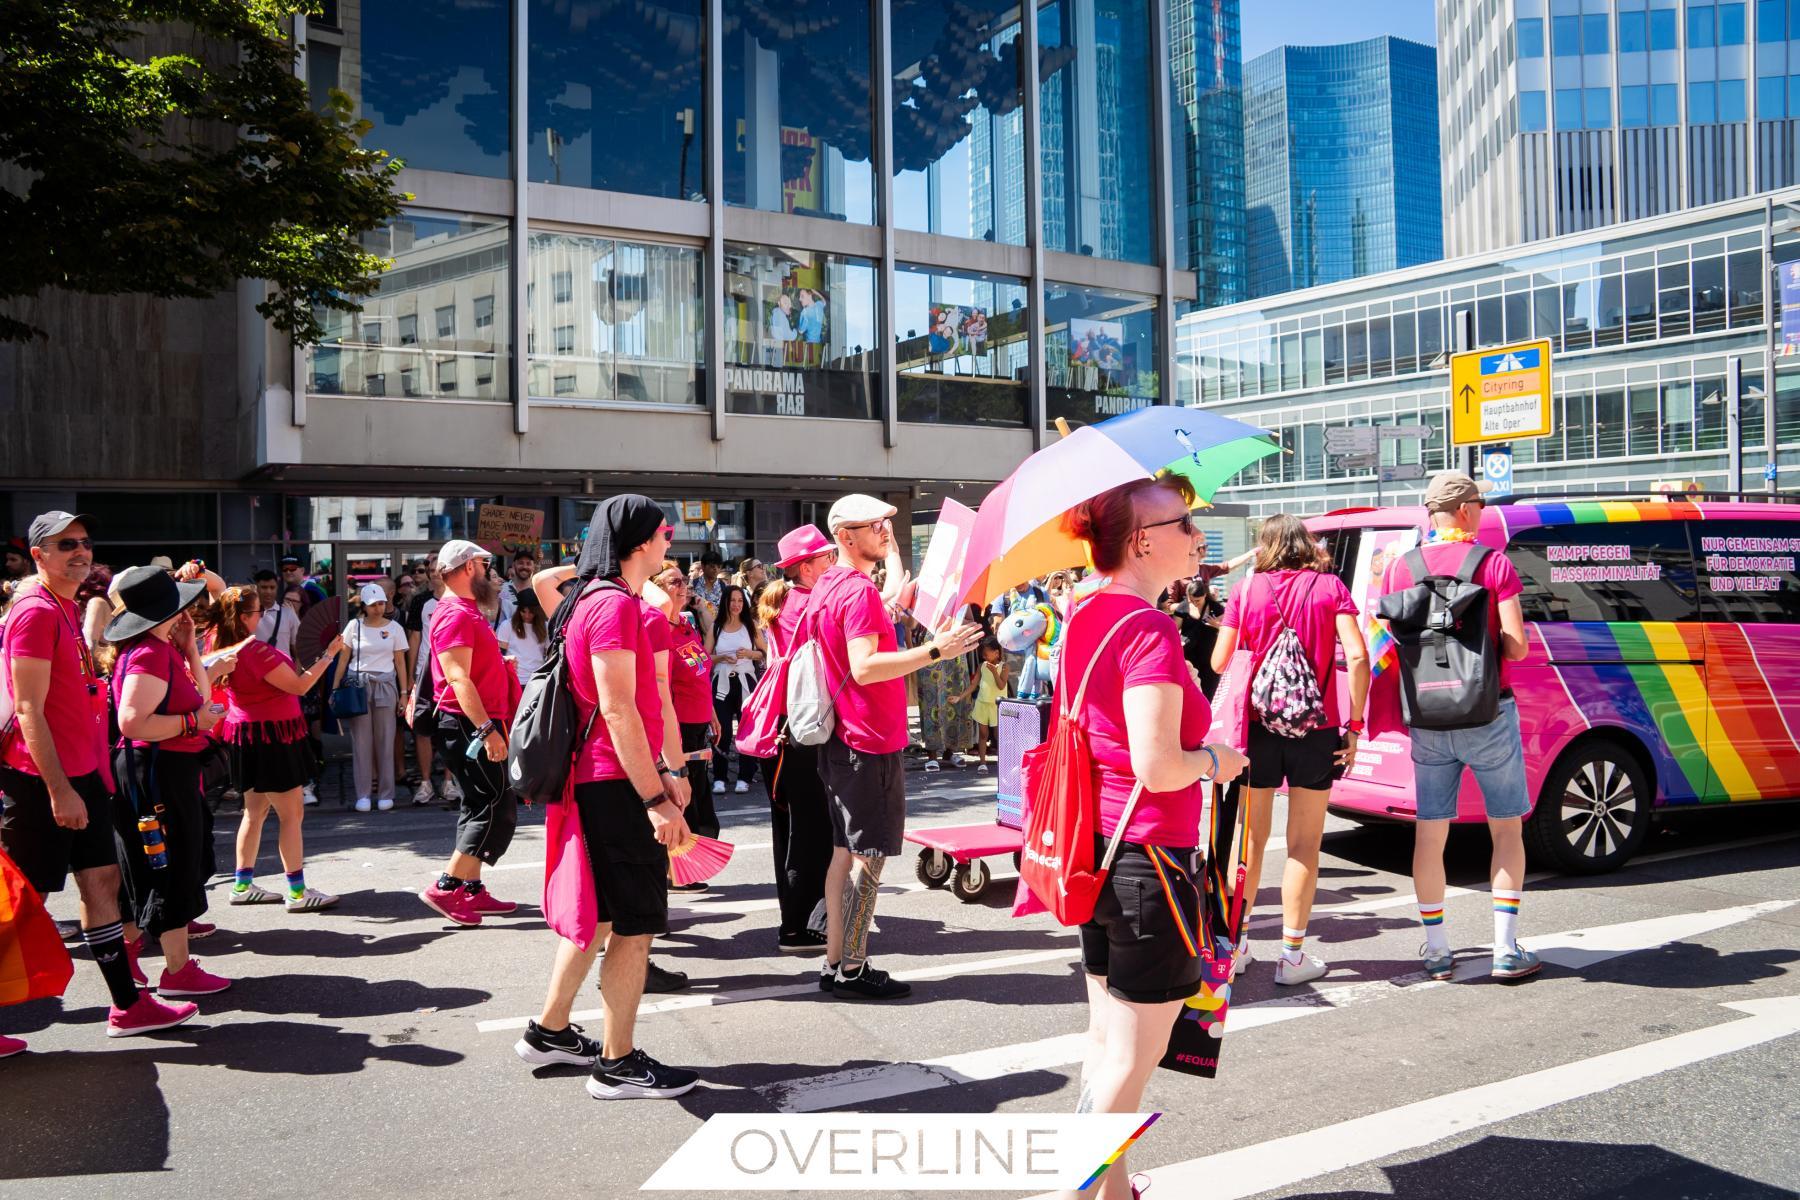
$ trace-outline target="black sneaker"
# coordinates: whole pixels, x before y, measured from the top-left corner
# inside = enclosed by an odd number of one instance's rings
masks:
[[[546,1031],[534,1021],[529,1021],[525,1035],[515,1044],[515,1051],[522,1060],[535,1066],[552,1065],[567,1065],[593,1067],[598,1061],[602,1047],[597,1041],[585,1037],[579,1024],[570,1024],[566,1029],[552,1034]]]
[[[825,935],[811,930],[802,930],[798,932],[783,932],[778,935],[778,948],[780,952],[799,954],[821,953],[825,951],[827,942]]]
[[[662,968],[653,961],[648,961],[646,969],[646,977],[644,989],[645,993],[673,993],[685,990],[689,987],[689,976],[685,973]]]
[[[819,980],[819,990],[828,993],[834,990],[836,976],[839,965],[825,961],[822,965]]]
[[[702,880],[685,884],[671,884],[668,888],[668,892],[680,894],[690,894],[706,892],[708,888],[708,884]]]
[[[846,975],[841,969],[837,972],[832,989],[835,995],[874,999],[893,999],[907,996],[912,990],[909,984],[895,980],[887,973],[873,967],[866,961],[854,975]]]
[[[686,1069],[669,1067],[656,1061],[639,1048],[619,1060],[596,1059],[593,1073],[586,1085],[588,1093],[596,1099],[673,1098],[691,1091],[698,1081],[697,1073]]]

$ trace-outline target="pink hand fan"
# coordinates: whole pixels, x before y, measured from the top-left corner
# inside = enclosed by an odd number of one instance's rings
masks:
[[[690,833],[686,841],[668,850],[672,880],[677,886],[706,881],[719,874],[730,861],[734,848],[732,844]]]

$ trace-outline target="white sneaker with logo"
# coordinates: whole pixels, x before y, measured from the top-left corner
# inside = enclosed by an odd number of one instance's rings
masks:
[[[1290,986],[1302,984],[1319,978],[1326,974],[1328,967],[1322,960],[1315,956],[1303,953],[1301,960],[1296,963],[1284,954],[1278,957],[1274,972],[1274,980],[1277,985]]]

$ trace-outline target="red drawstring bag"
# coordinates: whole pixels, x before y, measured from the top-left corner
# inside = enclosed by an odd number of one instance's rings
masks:
[[[63,995],[72,975],[72,961],[39,896],[12,860],[0,851],[0,1006]]]
[[[1022,783],[1029,805],[1021,850],[1020,885],[1029,891],[1061,925],[1074,926],[1090,921],[1099,892],[1144,787],[1137,782],[1098,869],[1094,862],[1094,842],[1099,816],[1094,783],[1094,767],[1087,732],[1073,715],[1081,712],[1094,665],[1102,660],[1115,633],[1140,612],[1161,615],[1146,607],[1126,614],[1115,623],[1096,648],[1071,701],[1061,677],[1071,643],[1071,632],[1065,631],[1057,689],[1058,709],[1051,733],[1044,743],[1024,753],[1021,760]]]

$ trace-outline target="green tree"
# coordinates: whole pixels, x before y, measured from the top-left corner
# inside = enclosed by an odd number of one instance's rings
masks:
[[[250,277],[274,285],[258,312],[305,345],[323,336],[315,309],[353,310],[373,288],[386,260],[362,248],[360,237],[395,216],[404,197],[393,188],[399,164],[360,143],[370,124],[354,119],[350,99],[335,91],[326,112],[313,110],[304,81],[294,75],[295,54],[284,23],[307,10],[306,0],[0,0],[0,266],[0,304],[54,287],[89,294],[147,293],[161,297],[207,297]],[[0,312],[0,342],[44,335],[44,331]]]

